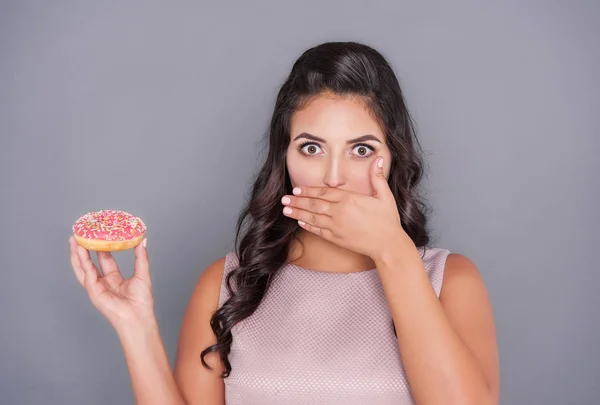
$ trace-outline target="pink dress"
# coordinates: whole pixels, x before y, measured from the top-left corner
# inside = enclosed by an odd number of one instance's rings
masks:
[[[308,404],[331,405],[397,405],[414,403],[400,357],[400,350],[392,326],[392,318],[377,270],[348,273],[338,273],[309,270],[289,263],[281,268],[255,313],[232,328],[233,340],[229,357],[232,368],[230,376],[225,379],[226,405],[291,405]],[[448,250],[428,247],[423,260],[435,294],[439,297]],[[224,276],[238,265],[237,256],[231,251],[226,257]],[[222,279],[219,306],[229,297]]]

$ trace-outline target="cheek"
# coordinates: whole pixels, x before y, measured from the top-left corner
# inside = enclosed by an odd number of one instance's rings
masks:
[[[305,159],[292,151],[287,153],[287,168],[292,186],[302,185],[309,186],[322,186],[322,174],[319,167],[307,159]]]
[[[349,184],[350,188],[354,191],[365,194],[372,195],[375,191],[372,184],[371,175],[371,165],[374,164],[373,160],[369,160],[369,161],[362,170],[358,170],[352,174],[351,178],[352,180]],[[391,165],[391,156],[389,151],[384,151],[379,154],[384,157],[384,162],[383,169],[385,178],[388,179]]]
[[[370,166],[372,163],[371,159],[370,161],[359,165],[355,165],[349,173],[349,175],[347,178],[347,189],[351,190],[351,191],[363,194],[372,194],[373,190],[371,185],[370,174]]]

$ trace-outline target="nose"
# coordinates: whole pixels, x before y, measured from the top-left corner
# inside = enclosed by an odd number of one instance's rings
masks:
[[[323,181],[325,185],[333,188],[343,186],[346,182],[343,164],[339,159],[334,158],[327,162],[327,168],[324,177]]]

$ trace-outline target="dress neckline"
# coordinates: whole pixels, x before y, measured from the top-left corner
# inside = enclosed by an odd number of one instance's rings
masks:
[[[293,263],[288,263],[285,265],[293,268],[307,272],[310,272],[318,274],[330,274],[343,275],[360,274],[364,273],[369,274],[377,271],[377,268],[370,269],[351,272],[330,271],[320,270],[311,269],[303,267]],[[417,250],[421,253],[423,253],[424,249],[423,247],[418,247]]]
[[[344,275],[361,274],[365,273],[367,274],[371,273],[376,272],[377,268],[375,268],[364,270],[350,272],[332,271],[318,270],[306,268],[293,263],[287,263],[286,266],[292,267],[296,269],[308,272],[320,274],[329,274]]]

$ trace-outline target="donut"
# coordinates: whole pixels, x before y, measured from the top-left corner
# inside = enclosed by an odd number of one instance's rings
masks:
[[[142,220],[126,212],[117,210],[99,210],[101,211],[91,212],[86,214],[77,219],[73,225],[72,229],[74,237],[78,244],[89,250],[96,251],[116,251],[125,250],[133,248],[142,242],[145,236],[147,228]]]

